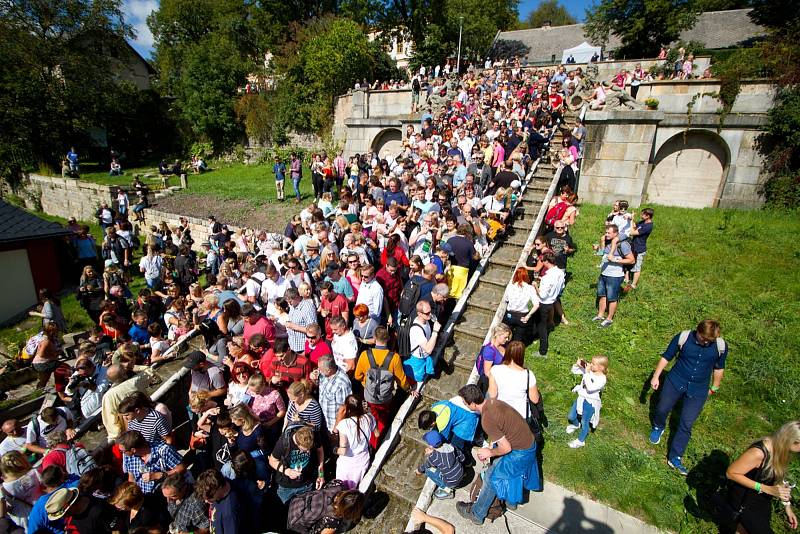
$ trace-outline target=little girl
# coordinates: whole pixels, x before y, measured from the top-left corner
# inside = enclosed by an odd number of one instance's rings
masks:
[[[583,447],[590,430],[589,425],[596,428],[599,422],[599,416],[602,403],[600,394],[607,381],[608,357],[601,355],[596,355],[590,362],[580,359],[570,368],[573,374],[583,375],[581,383],[575,386],[572,391],[577,393],[578,397],[573,404],[568,416],[569,424],[566,428],[567,434],[571,434],[580,428],[579,437],[569,443],[569,448],[576,448]]]
[[[164,359],[163,354],[171,345],[171,341],[163,339],[163,327],[158,323],[153,323],[148,326],[148,333],[150,336],[149,340],[151,351],[150,362],[153,363],[162,359]]]
[[[191,321],[187,318],[180,318],[177,326],[172,332],[172,334],[169,338],[170,341],[174,341],[187,334],[192,331],[193,327]]]

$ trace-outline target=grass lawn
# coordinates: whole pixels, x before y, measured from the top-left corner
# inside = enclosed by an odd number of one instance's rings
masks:
[[[539,382],[550,423],[544,454],[544,473],[550,479],[666,529],[684,532],[716,532],[705,511],[705,496],[714,489],[727,464],[755,440],[800,415],[800,377],[796,359],[800,351],[800,241],[800,222],[793,213],[655,207],[654,226],[639,288],[623,297],[613,327],[600,329],[590,320],[595,314],[595,293],[600,261],[590,248],[600,235],[609,207],[584,205],[573,233],[580,250],[568,263],[573,276],[562,299],[570,325],[560,326],[551,334],[549,359],[527,358]],[[641,399],[642,387],[673,335],[685,329],[691,329],[703,318],[718,318],[730,350],[724,379],[719,393],[708,401],[697,422],[683,463],[691,470],[686,479],[665,465],[670,428],[659,446],[649,445],[649,396]],[[574,437],[565,434],[566,415],[575,397],[570,390],[578,381],[568,368],[579,357],[587,359],[600,352],[610,358],[609,382],[604,394],[600,426],[582,449],[572,450],[565,445]],[[772,524],[776,532],[789,532],[781,506],[776,501]],[[795,459],[791,469],[793,481],[800,477],[800,463]]]
[[[211,170],[200,175],[188,174],[188,188],[158,202],[157,208],[165,211],[203,218],[212,213],[229,223],[281,232],[291,216],[300,210],[291,202],[294,196],[291,180],[285,180],[285,195],[289,202],[276,201],[276,187],[271,165],[212,162]],[[134,175],[157,171],[157,166],[127,169],[123,177],[109,177],[106,171],[86,172],[80,176],[82,180],[109,185],[130,185]],[[304,167],[304,176],[301,182],[301,194],[304,199],[310,198],[313,191],[309,170]],[[168,185],[179,185],[178,177],[170,177]],[[145,181],[161,185],[160,178],[153,178]]]

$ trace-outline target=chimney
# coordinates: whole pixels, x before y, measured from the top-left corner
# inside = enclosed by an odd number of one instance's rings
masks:
[[[545,29],[549,29],[551,26],[551,21],[549,20],[545,20],[547,21],[544,21],[541,27],[541,28]]]

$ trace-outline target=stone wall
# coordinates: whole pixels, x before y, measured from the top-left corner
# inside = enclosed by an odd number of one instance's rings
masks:
[[[79,220],[89,221],[94,220],[96,211],[102,202],[107,202],[111,203],[113,199],[111,186],[101,185],[69,178],[53,177],[31,174],[29,178],[29,182],[25,187],[25,200],[28,207],[32,209],[39,209],[48,214],[66,218],[75,217]]]
[[[615,199],[626,198],[634,207],[638,205],[642,197],[649,168],[649,161],[658,122],[664,115],[658,112],[639,111],[593,112],[590,121],[587,115],[587,138],[582,166],[578,195],[583,201],[601,204],[611,204]]]
[[[667,113],[675,113],[686,114],[688,104],[694,99],[692,114],[707,113],[716,113],[722,108],[722,103],[716,98],[708,95],[718,93],[721,86],[718,80],[666,80],[644,83],[640,86],[637,96],[638,102],[644,102],[647,98],[652,97],[659,100],[658,110]],[[731,110],[731,114],[746,113],[767,113],[772,107],[775,94],[775,89],[774,85],[758,80],[742,82],[740,91]]]

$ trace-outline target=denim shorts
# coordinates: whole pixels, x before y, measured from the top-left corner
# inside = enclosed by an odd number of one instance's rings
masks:
[[[619,295],[623,277],[612,277],[601,275],[599,276],[597,288],[597,297],[606,297],[608,302],[615,302],[619,300]]]

